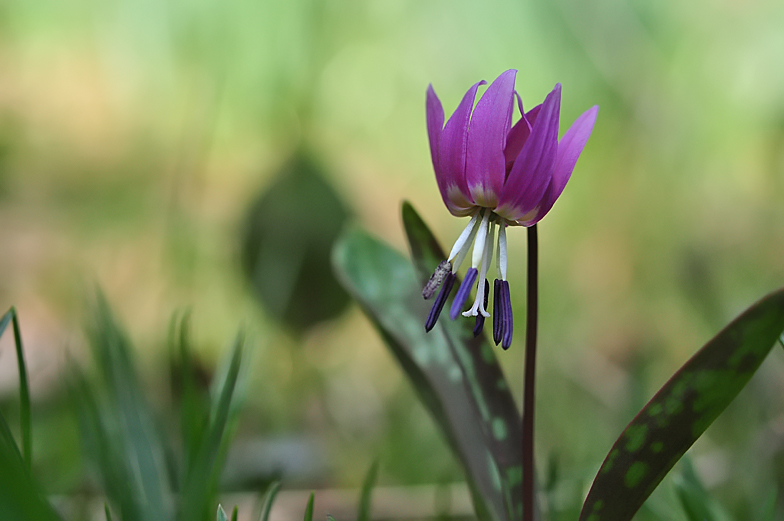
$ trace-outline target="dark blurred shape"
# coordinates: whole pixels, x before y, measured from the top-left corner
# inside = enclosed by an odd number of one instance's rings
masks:
[[[271,316],[292,330],[301,331],[319,322],[336,317],[346,308],[349,298],[332,274],[330,255],[332,245],[349,216],[349,211],[335,191],[327,182],[322,167],[307,154],[299,151],[281,170],[276,179],[252,204],[246,216],[242,239],[242,259],[243,269],[251,284],[253,292]]]

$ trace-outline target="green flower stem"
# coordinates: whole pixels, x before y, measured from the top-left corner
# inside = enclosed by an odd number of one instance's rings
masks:
[[[535,372],[538,302],[538,250],[537,225],[528,227],[527,290],[526,329],[523,405],[522,429],[523,486],[523,521],[534,521],[535,506],[534,428],[535,385]]]

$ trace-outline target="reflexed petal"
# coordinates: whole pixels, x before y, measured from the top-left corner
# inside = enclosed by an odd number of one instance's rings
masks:
[[[465,95],[457,108],[446,124],[440,136],[439,145],[438,168],[436,172],[436,180],[445,203],[452,214],[460,216],[467,215],[472,211],[474,203],[467,189],[465,175],[467,141],[469,123],[477,88],[486,83],[482,81],[473,85]]]
[[[496,213],[511,221],[517,221],[525,217],[539,206],[551,180],[558,147],[558,131],[561,87],[559,83],[546,98],[535,118],[531,131],[507,178]]]
[[[433,88],[430,84],[427,89],[426,102],[426,120],[432,161],[435,173],[439,171],[438,161],[440,136],[444,125],[444,113],[442,105]]]
[[[514,84],[517,71],[512,69],[501,74],[488,88],[478,103],[471,117],[468,139],[466,169],[466,182],[472,198],[477,205],[492,208],[496,206],[505,181],[506,169],[504,155],[507,135],[510,131],[513,108]]]
[[[594,106],[579,117],[566,132],[559,143],[551,184],[534,219],[525,224],[526,226],[534,224],[540,220],[547,214],[563,191],[569,179],[579,157],[592,132],[598,112],[598,106]]]

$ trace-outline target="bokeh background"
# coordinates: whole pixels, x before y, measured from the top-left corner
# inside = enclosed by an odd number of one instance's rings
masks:
[[[448,247],[465,224],[444,209],[432,174],[424,118],[425,88],[432,82],[449,115],[470,84],[517,67],[517,87],[527,108],[540,102],[557,81],[563,83],[562,130],[594,103],[601,106],[596,128],[564,194],[540,226],[542,294],[538,425],[540,470],[557,508],[573,509],[620,430],[669,375],[730,318],[784,281],[784,8],[778,0],[731,1],[541,0],[525,1],[381,0],[225,0],[5,0],[0,12],[0,305],[18,307],[26,343],[35,403],[37,462],[48,490],[66,494],[85,483],[77,426],[60,404],[61,377],[69,359],[84,359],[85,296],[102,287],[137,347],[154,403],[166,372],[167,334],[173,315],[190,310],[194,340],[208,376],[238,329],[244,326],[254,347],[247,371],[246,408],[228,464],[227,481],[240,488],[279,470],[287,487],[356,487],[373,459],[379,456],[385,486],[460,482],[460,474],[398,367],[358,308],[347,303],[329,277],[328,239],[346,222],[357,223],[405,251],[399,213],[401,200],[409,199]],[[773,490],[784,492],[784,353],[776,349],[750,385],[693,450],[697,473],[740,519]],[[514,308],[523,311],[525,233],[509,233]],[[12,345],[5,337],[0,344],[0,385],[3,407],[13,410],[16,380]],[[521,335],[502,359],[509,378],[521,389]],[[668,511],[666,484],[645,516]]]

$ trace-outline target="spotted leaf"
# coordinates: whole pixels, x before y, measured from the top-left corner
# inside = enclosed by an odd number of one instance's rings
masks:
[[[604,461],[594,481],[582,510],[580,521],[625,521],[631,518],[667,473],[748,382],[784,330],[784,288],[767,296],[753,305],[715,336],[675,373],[623,431]]]

